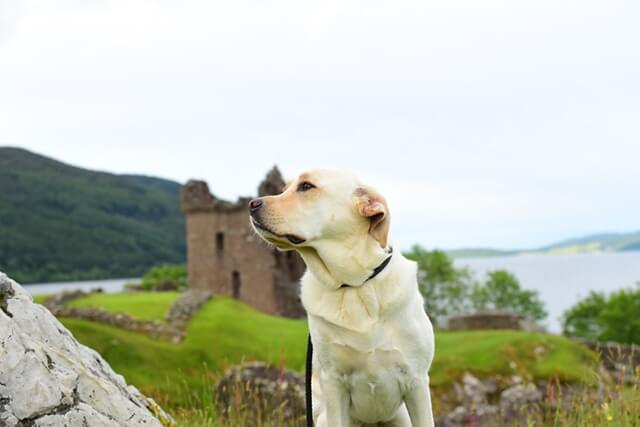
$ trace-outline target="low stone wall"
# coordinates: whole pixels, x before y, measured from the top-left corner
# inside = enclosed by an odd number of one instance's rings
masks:
[[[68,317],[93,321],[147,335],[154,338],[164,339],[176,343],[180,342],[184,337],[188,324],[191,319],[212,296],[212,292],[202,291],[187,291],[175,301],[166,317],[166,322],[141,320],[124,313],[116,313],[96,308],[87,308],[71,307],[67,304],[75,299],[102,292],[102,289],[94,289],[88,292],[80,290],[72,291],[65,291],[51,296],[43,304],[57,317]]]
[[[191,319],[202,307],[202,306],[212,298],[213,293],[209,291],[197,290],[190,290],[183,293],[173,304],[165,318],[168,324],[174,325],[178,329],[185,331],[188,324]]]
[[[448,326],[448,330],[475,330],[498,329],[506,329],[527,330],[531,331],[542,330],[539,326],[534,323],[529,321],[522,316],[506,311],[484,311],[471,314],[456,316],[449,319]]]
[[[102,293],[104,292],[102,288],[94,288],[88,291],[76,290],[62,291],[58,293],[50,295],[45,301],[43,305],[53,313],[55,314],[55,311],[59,310],[65,306],[65,305],[74,300],[80,298],[96,293]]]

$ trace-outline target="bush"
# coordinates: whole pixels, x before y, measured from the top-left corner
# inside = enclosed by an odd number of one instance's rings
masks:
[[[139,287],[145,290],[182,290],[187,288],[187,270],[185,265],[166,265],[157,266],[152,268],[143,276],[142,281]]]
[[[513,274],[505,270],[496,270],[488,273],[487,281],[483,284],[476,284],[471,293],[471,300],[473,307],[477,310],[484,310],[489,309],[509,311],[523,316],[531,320],[536,321],[544,319],[547,315],[544,304],[539,298],[537,291],[522,289],[518,280]]]
[[[563,316],[563,331],[565,335],[600,341],[613,341],[628,344],[640,344],[640,281],[634,289],[623,289],[612,293],[608,296],[599,292],[593,292],[566,311]]]

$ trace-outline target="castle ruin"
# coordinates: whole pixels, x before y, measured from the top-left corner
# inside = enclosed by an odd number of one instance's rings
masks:
[[[186,219],[187,258],[189,287],[193,289],[207,289],[218,295],[228,295],[269,314],[296,318],[305,316],[299,297],[298,287],[299,280],[304,272],[305,266],[299,255],[293,251],[281,252],[266,244],[253,230],[249,222],[248,203],[251,197],[240,197],[235,203],[216,198],[209,190],[207,183],[203,181],[191,180],[181,188],[181,206]],[[285,185],[278,168],[274,167],[258,187],[258,196],[279,194]]]

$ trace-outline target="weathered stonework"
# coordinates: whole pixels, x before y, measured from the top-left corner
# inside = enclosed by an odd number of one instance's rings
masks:
[[[232,296],[264,312],[276,315],[291,317],[303,317],[304,313],[299,297],[298,282],[304,271],[304,263],[296,252],[280,252],[269,246],[257,236],[251,227],[249,220],[248,207],[249,197],[240,198],[235,203],[216,198],[210,192],[206,182],[191,180],[183,186],[181,194],[182,209],[186,217],[187,237],[187,257],[189,280],[189,287],[193,289],[211,290],[214,294]],[[278,169],[274,167],[260,185],[258,192],[260,196],[278,194],[285,184]]]
[[[522,316],[508,311],[499,311],[481,311],[470,314],[455,316],[449,319],[447,329],[452,330],[477,330],[500,329],[508,329],[534,331],[542,331],[543,329],[538,325],[526,319]]]
[[[67,426],[71,427],[92,426],[151,426],[173,425],[172,419],[152,400],[144,396],[134,387],[126,384],[123,377],[115,373],[98,353],[76,341],[69,331],[43,306],[34,303],[27,292],[0,272],[0,299],[2,306],[0,313],[0,427],[49,426]]]

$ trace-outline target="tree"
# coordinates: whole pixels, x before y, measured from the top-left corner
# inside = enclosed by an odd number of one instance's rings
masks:
[[[522,289],[518,280],[512,273],[504,270],[496,270],[488,273],[487,280],[482,284],[478,284],[474,285],[471,295],[471,302],[475,310],[485,310],[489,309],[500,310],[506,310],[523,316],[531,320],[536,321],[544,319],[547,315],[544,304],[539,298],[537,291]]]
[[[598,320],[598,316],[603,310],[606,304],[606,296],[602,293],[591,291],[589,295],[564,312],[562,321],[563,325],[563,334],[593,340],[598,340],[601,333],[601,327]]]
[[[602,293],[592,292],[585,298],[566,311],[563,316],[563,334],[601,341],[614,341],[629,344],[633,343],[640,344],[640,281],[635,288],[618,290],[607,296]]]
[[[468,270],[455,267],[452,260],[444,251],[438,250],[428,251],[418,245],[414,245],[405,256],[417,262],[418,266],[418,282],[419,288],[425,300],[425,308],[434,325],[442,325],[449,316],[464,312],[469,307],[469,292],[471,288],[472,277]]]

